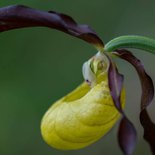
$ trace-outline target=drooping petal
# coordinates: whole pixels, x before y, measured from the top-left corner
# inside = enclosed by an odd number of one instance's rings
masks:
[[[144,138],[149,144],[151,148],[153,154],[155,154],[155,125],[151,120],[149,116],[146,107],[150,104],[153,99],[154,95],[154,88],[152,80],[150,77],[145,71],[144,67],[139,59],[138,59],[130,52],[124,49],[120,49],[122,50],[117,50],[114,52],[112,53],[127,61],[132,64],[135,68],[139,76],[141,83],[142,90],[141,103],[140,121],[144,129]]]
[[[144,67],[139,59],[138,59],[130,52],[126,50],[122,49],[123,50],[116,50],[116,52],[112,52],[116,55],[132,64],[135,68],[139,76],[141,83],[142,89],[141,108],[142,110],[148,106],[151,102],[154,96],[154,89],[152,79],[150,77],[145,71]]]
[[[140,120],[142,125],[144,129],[144,138],[149,144],[153,155],[155,154],[155,125],[150,118],[146,109],[145,109],[141,111],[140,116]]]
[[[134,149],[136,144],[137,134],[135,128],[131,122],[125,117],[123,117],[120,123],[119,129],[118,132],[118,136],[119,144],[125,155],[131,155]]]
[[[111,93],[112,96],[116,107],[118,110],[119,111],[122,113],[123,113],[121,104],[120,103],[120,97],[123,83],[123,79],[124,79],[123,75],[119,74],[117,69],[115,65],[115,63],[114,65],[111,61],[109,68],[108,73],[109,86]]]
[[[118,141],[120,146],[122,150],[125,155],[131,155],[135,147],[136,143],[137,136],[136,131],[136,130],[133,125],[126,116],[122,108],[121,104],[120,95],[122,90],[123,82],[123,75],[120,74],[117,69],[115,65],[111,61],[108,74],[109,86],[111,93],[111,95],[113,99],[115,106],[120,113],[122,114],[122,118],[120,124],[118,132]]]
[[[0,32],[6,31],[8,30],[26,27],[30,27],[39,26],[47,27],[59,30],[71,35],[79,38],[89,43],[94,45],[97,49],[103,48],[103,43],[102,41],[94,31],[87,25],[80,25],[75,22],[70,16],[63,14],[51,11],[47,12],[34,9],[24,6],[20,5],[16,5],[14,6],[7,6],[9,7],[0,8]]]

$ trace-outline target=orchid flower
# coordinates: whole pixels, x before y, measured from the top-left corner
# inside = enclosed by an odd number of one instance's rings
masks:
[[[85,62],[82,69],[84,80],[77,88],[67,95],[55,102],[46,112],[41,122],[41,131],[43,138],[49,145],[58,149],[65,150],[81,149],[93,143],[109,132],[116,122],[120,119],[120,122],[118,132],[118,140],[120,147],[125,155],[130,155],[133,153],[136,143],[137,136],[135,127],[128,118],[124,111],[126,95],[125,94],[125,89],[123,85],[124,76],[118,72],[117,65],[113,62],[113,57],[117,57],[125,60],[134,66],[139,76],[142,88],[141,105],[141,111],[139,115],[140,122],[144,129],[144,138],[150,146],[153,155],[155,152],[155,125],[151,120],[147,111],[147,108],[152,101],[154,94],[154,88],[152,80],[146,72],[140,60],[138,59],[129,51],[125,48],[132,48],[139,49],[155,54],[155,40],[146,37],[138,36],[121,36],[110,41],[105,45],[97,34],[87,25],[82,25],[78,24],[69,16],[64,14],[51,11],[47,12],[34,9],[20,5],[11,6],[0,8],[0,32],[6,31],[19,28],[41,26],[51,28],[58,30],[83,40],[95,47],[97,54]]]

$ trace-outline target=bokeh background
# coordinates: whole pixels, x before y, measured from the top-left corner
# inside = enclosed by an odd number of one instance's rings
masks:
[[[49,106],[56,100],[68,93],[83,81],[81,71],[82,63],[96,53],[95,49],[86,43],[80,40],[67,35],[61,32],[45,28],[29,28],[10,31],[0,34],[0,155],[104,155],[122,154],[118,146],[116,137],[117,129],[117,125],[103,138],[94,144],[81,150],[73,151],[60,151],[49,147],[42,139],[40,132],[40,122],[43,115]],[[87,0],[76,0],[78,1],[68,0],[63,1],[57,0],[0,0],[0,7],[15,4],[22,4],[43,10],[53,10],[71,15],[80,23],[86,23],[92,26],[98,33],[105,43],[116,36],[131,34],[143,35],[155,38],[155,0],[97,0],[93,1]],[[138,131],[138,140],[134,155],[150,155],[148,144],[142,139],[143,131],[140,125],[138,116],[139,110],[141,90],[137,75],[131,66],[125,62],[115,59],[121,71],[125,76],[125,84],[127,91],[127,98],[126,111],[128,116],[134,123]],[[151,76],[155,84],[155,56],[139,50],[132,50],[143,62],[147,71]],[[155,121],[155,103],[148,108],[151,114],[151,118]]]

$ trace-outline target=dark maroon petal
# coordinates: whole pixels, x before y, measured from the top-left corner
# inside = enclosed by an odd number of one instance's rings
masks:
[[[109,86],[111,93],[112,96],[116,107],[118,110],[119,111],[122,113],[123,111],[122,112],[122,107],[120,103],[120,97],[122,88],[123,80],[124,79],[123,75],[119,74],[117,69],[115,65],[115,63],[114,65],[111,61],[108,72],[108,76],[109,80],[108,79],[109,83]]]
[[[121,148],[124,154],[125,155],[131,155],[135,147],[137,136],[136,131],[132,123],[129,121],[124,112],[121,105],[121,93],[123,85],[123,77],[118,71],[114,63],[109,59],[110,60],[110,64],[108,72],[108,76],[109,86],[112,98],[114,102],[114,104],[118,111],[121,113],[122,117],[119,128],[118,133],[118,141]]]
[[[151,148],[153,154],[155,154],[155,125],[151,120],[146,109],[147,107],[151,102],[154,96],[154,88],[152,80],[149,76],[145,71],[144,67],[141,63],[139,59],[138,59],[130,52],[124,49],[120,49],[122,50],[117,50],[114,52],[112,53],[127,61],[133,65],[137,71],[141,82],[142,89],[141,104],[140,121],[144,129],[144,138],[149,144]]]
[[[136,131],[132,123],[128,120],[127,119],[126,117],[123,117],[120,123],[118,135],[119,144],[125,155],[131,155],[135,147],[136,143]]]
[[[103,43],[102,41],[92,29],[87,25],[80,25],[75,22],[72,18],[66,15],[59,13],[51,11],[47,12],[34,9],[24,6],[20,5],[16,5],[14,6],[7,6],[9,7],[0,8],[0,32],[6,31],[8,30],[26,27],[30,27],[39,26],[47,27],[59,30],[71,35],[79,38],[86,41],[87,42],[93,44],[97,49],[103,48]]]
[[[115,50],[117,51],[112,53],[127,61],[132,64],[135,68],[139,76],[141,83],[142,88],[141,109],[143,109],[147,107],[151,102],[154,96],[154,88],[152,80],[150,77],[145,71],[144,67],[139,59],[138,59],[130,52],[124,49],[120,49],[122,50]]]
[[[153,155],[155,155],[155,125],[151,120],[146,109],[145,109],[141,111],[140,116],[140,120],[142,125],[144,129],[144,136],[143,136],[144,138],[149,144]]]

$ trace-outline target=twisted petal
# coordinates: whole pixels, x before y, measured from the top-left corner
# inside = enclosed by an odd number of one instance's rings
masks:
[[[153,99],[154,95],[154,88],[152,80],[148,74],[145,71],[144,67],[139,59],[138,59],[130,52],[124,49],[120,49],[122,50],[117,50],[114,52],[112,53],[127,61],[132,64],[135,68],[139,76],[141,83],[142,90],[141,103],[140,121],[144,129],[144,138],[149,144],[151,148],[153,154],[155,154],[155,125],[151,120],[149,116],[146,108],[149,106]]]
[[[123,75],[120,74],[117,69],[114,63],[109,58],[110,62],[110,65],[108,75],[109,86],[112,98],[115,106],[120,113],[121,113],[122,117],[119,128],[118,135],[118,141],[120,146],[122,150],[125,155],[131,155],[135,147],[137,137],[136,130],[132,123],[129,120],[125,114],[123,110],[121,102],[121,98],[120,98],[123,86]]]
[[[76,37],[81,39],[89,43],[94,45],[97,49],[102,49],[103,47],[103,43],[102,41],[94,31],[87,25],[82,25],[78,24],[69,16],[64,14],[51,11],[47,12],[34,9],[24,6],[20,5],[16,5],[14,6],[10,6],[2,8],[0,8],[0,32],[6,31],[8,30],[26,27],[30,27],[39,26],[47,27],[59,30]]]

